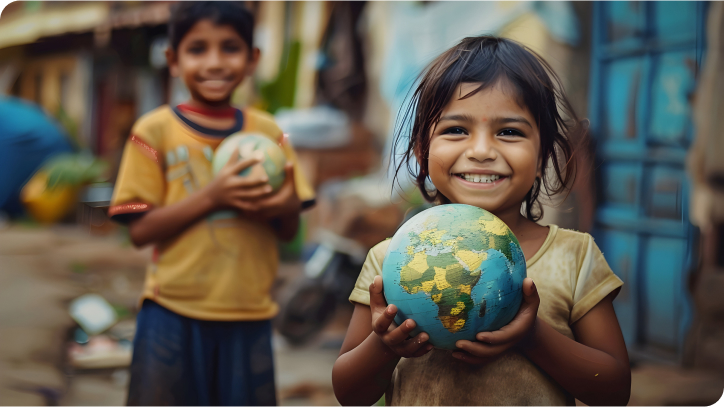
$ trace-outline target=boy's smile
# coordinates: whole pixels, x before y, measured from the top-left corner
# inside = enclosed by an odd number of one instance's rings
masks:
[[[539,172],[540,139],[537,125],[527,108],[519,106],[514,97],[514,91],[503,82],[487,88],[468,98],[459,99],[480,85],[464,83],[459,86],[450,102],[442,111],[440,120],[432,131],[428,167],[431,180],[437,189],[452,202],[474,205],[490,211],[499,216],[503,212],[520,213],[520,206]]]
[[[168,49],[167,54],[171,75],[180,77],[189,89],[193,101],[208,106],[228,105],[232,93],[245,77],[253,73],[258,59],[258,50],[251,48],[230,25],[217,25],[206,18],[197,22],[184,36],[175,51]]]

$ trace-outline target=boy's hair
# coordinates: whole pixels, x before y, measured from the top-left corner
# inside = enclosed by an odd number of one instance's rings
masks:
[[[175,51],[182,39],[191,28],[199,21],[207,19],[218,25],[231,25],[251,50],[253,43],[254,16],[241,2],[231,1],[181,1],[172,5],[168,25],[169,46]]]
[[[431,130],[436,126],[444,109],[461,83],[481,83],[476,89],[459,97],[465,99],[487,88],[500,84],[512,90],[519,105],[527,107],[540,129],[541,178],[537,178],[524,200],[526,218],[536,221],[542,217],[543,209],[538,201],[541,185],[545,185],[548,196],[565,191],[568,185],[573,183],[576,170],[572,140],[581,140],[586,126],[579,120],[565,96],[560,81],[549,65],[537,54],[523,45],[508,39],[486,35],[477,37],[468,37],[435,59],[419,76],[419,84],[405,108],[401,110],[396,131],[395,148],[402,143],[412,127],[406,150],[396,168],[395,179],[405,164],[423,195],[429,202],[450,203],[438,190],[429,190],[426,185],[429,178],[428,163]],[[550,180],[546,173],[549,160],[556,179]],[[417,172],[410,161],[416,157],[419,164]],[[565,114],[566,120],[559,114],[559,108]]]

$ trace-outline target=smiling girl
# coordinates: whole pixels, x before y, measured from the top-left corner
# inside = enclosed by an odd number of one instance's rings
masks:
[[[334,391],[341,404],[371,405],[384,394],[389,405],[574,405],[574,397],[587,404],[626,405],[630,392],[630,371],[627,352],[612,303],[622,284],[610,268],[590,235],[536,223],[543,214],[537,199],[543,185],[550,194],[563,193],[576,177],[571,140],[582,136],[580,123],[565,97],[555,73],[537,54],[510,40],[488,36],[466,38],[432,62],[423,73],[403,120],[413,120],[408,146],[398,170],[406,163],[424,197],[437,204],[460,203],[487,209],[505,222],[518,238],[526,259],[528,277],[523,284],[523,304],[512,322],[498,331],[477,333],[475,341],[457,341],[457,351],[434,350],[425,332],[409,337],[416,323],[410,318],[398,326],[392,322],[398,308],[385,302],[382,292],[381,270],[389,239],[371,249],[350,298],[356,307],[333,374]],[[398,131],[397,143],[409,136]],[[409,165],[413,156],[419,166]]]

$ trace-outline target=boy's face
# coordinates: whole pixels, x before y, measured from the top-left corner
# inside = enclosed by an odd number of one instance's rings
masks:
[[[181,40],[177,50],[168,49],[166,54],[171,75],[182,79],[189,90],[194,101],[211,106],[223,104],[228,104],[232,93],[245,77],[252,74],[257,64],[259,53],[258,49],[250,47],[230,25],[216,25],[209,20],[205,19],[197,22],[186,34]]]

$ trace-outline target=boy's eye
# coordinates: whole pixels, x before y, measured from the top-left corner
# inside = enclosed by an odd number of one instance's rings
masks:
[[[458,127],[452,127],[443,131],[442,134],[464,135],[466,136],[467,132],[464,128]]]
[[[187,49],[187,50],[189,53],[194,54],[196,55],[201,54],[205,51],[205,47],[203,46],[192,46]]]
[[[231,53],[235,53],[240,51],[241,47],[240,47],[236,45],[224,45],[222,48],[224,52]]]
[[[501,136],[513,137],[520,136],[524,136],[520,131],[513,129],[504,129],[506,130],[502,130],[499,134]]]

